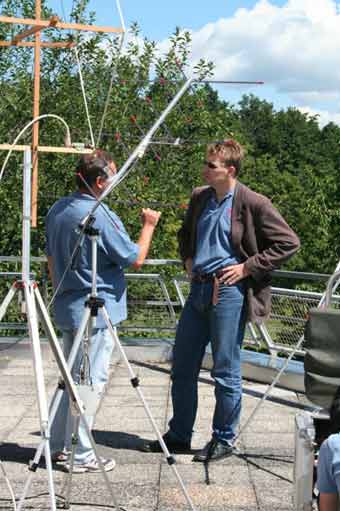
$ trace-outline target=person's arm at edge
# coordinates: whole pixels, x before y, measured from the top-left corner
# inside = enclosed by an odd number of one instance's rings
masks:
[[[319,453],[317,469],[317,484],[320,494],[320,500],[319,511],[337,511],[338,493],[338,485],[334,475],[334,444],[331,448],[330,442],[332,441],[332,436],[326,439],[322,444]]]
[[[140,236],[136,244],[137,244],[139,248],[139,252],[136,260],[131,266],[136,269],[140,269],[144,262],[148,254],[150,247],[155,228],[157,224],[160,217],[161,213],[148,209],[143,209],[142,213],[143,217],[143,225],[141,231]]]
[[[338,493],[326,493],[320,492],[319,511],[337,511]]]

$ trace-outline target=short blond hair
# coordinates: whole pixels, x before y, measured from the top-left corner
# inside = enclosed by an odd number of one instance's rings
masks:
[[[224,160],[224,166],[233,166],[235,169],[235,173],[237,176],[241,169],[241,162],[245,155],[245,151],[241,145],[236,140],[232,139],[228,139],[221,141],[212,143],[208,145],[207,150],[207,156],[218,156],[222,160]]]

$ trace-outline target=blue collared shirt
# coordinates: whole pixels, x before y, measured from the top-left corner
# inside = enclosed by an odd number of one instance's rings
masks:
[[[193,271],[199,273],[212,273],[228,265],[235,264],[240,262],[236,256],[231,243],[231,217],[234,191],[229,191],[220,203],[214,195],[210,198],[197,223],[196,250],[193,260]]]
[[[97,258],[98,262],[97,285],[98,296],[105,299],[105,306],[112,322],[116,324],[125,319],[127,315],[126,298],[126,286],[124,277],[123,268],[128,267],[136,261],[139,251],[138,245],[132,242],[118,216],[105,205],[101,205],[95,212],[95,220],[93,227],[99,229],[100,233],[98,239]],[[79,237],[79,223],[91,212],[96,200],[88,194],[76,192],[69,196],[62,198],[53,205],[46,218],[46,254],[53,257],[53,274],[55,286],[59,284],[67,267]],[[84,240],[73,263],[73,268],[68,269],[55,299],[54,305],[55,321],[60,329],[78,329],[84,310],[84,304],[91,291],[92,262],[91,241],[85,234]],[[100,328],[105,327],[104,321],[99,313],[96,326]]]
[[[340,493],[340,434],[338,433],[329,436],[322,444],[320,450],[318,462],[318,480],[317,485],[320,492],[325,493]]]

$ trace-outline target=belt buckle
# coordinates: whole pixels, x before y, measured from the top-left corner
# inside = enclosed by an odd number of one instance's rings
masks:
[[[202,278],[202,282],[209,282],[213,281],[216,275],[215,271],[214,273],[209,273],[203,274]]]

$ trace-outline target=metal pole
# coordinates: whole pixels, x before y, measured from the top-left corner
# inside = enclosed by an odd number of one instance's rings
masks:
[[[340,282],[339,280],[340,278],[340,271],[337,271],[330,277],[330,278],[327,285],[326,292],[324,296],[323,306],[327,307],[331,304],[332,296],[338,286]],[[338,266],[337,269],[338,270]]]
[[[97,235],[93,235],[91,236],[90,237],[91,241],[92,253],[92,285],[91,296],[96,297],[97,295],[97,243],[98,237]]]
[[[23,212],[22,235],[22,282],[29,282],[30,276],[30,249],[31,227],[31,176],[32,166],[31,149],[25,149],[24,154],[23,183]]]
[[[116,175],[115,178],[109,187],[101,194],[89,215],[93,215],[104,199],[118,183],[133,163],[138,158],[142,158],[147,148],[151,141],[152,137],[168,115],[191,85],[194,80],[195,79],[189,78],[165,109],[159,118],[151,128],[143,139],[132,153],[128,159]],[[82,221],[84,225],[86,219]]]
[[[37,228],[37,208],[38,186],[38,156],[39,134],[39,122],[33,124],[32,140],[33,158],[32,194],[32,226]],[[33,108],[33,119],[39,117],[40,109],[40,93],[41,71],[41,34],[40,31],[35,33],[34,40],[35,41],[34,48],[34,85]],[[35,0],[35,17],[38,22],[41,18],[41,0]]]

